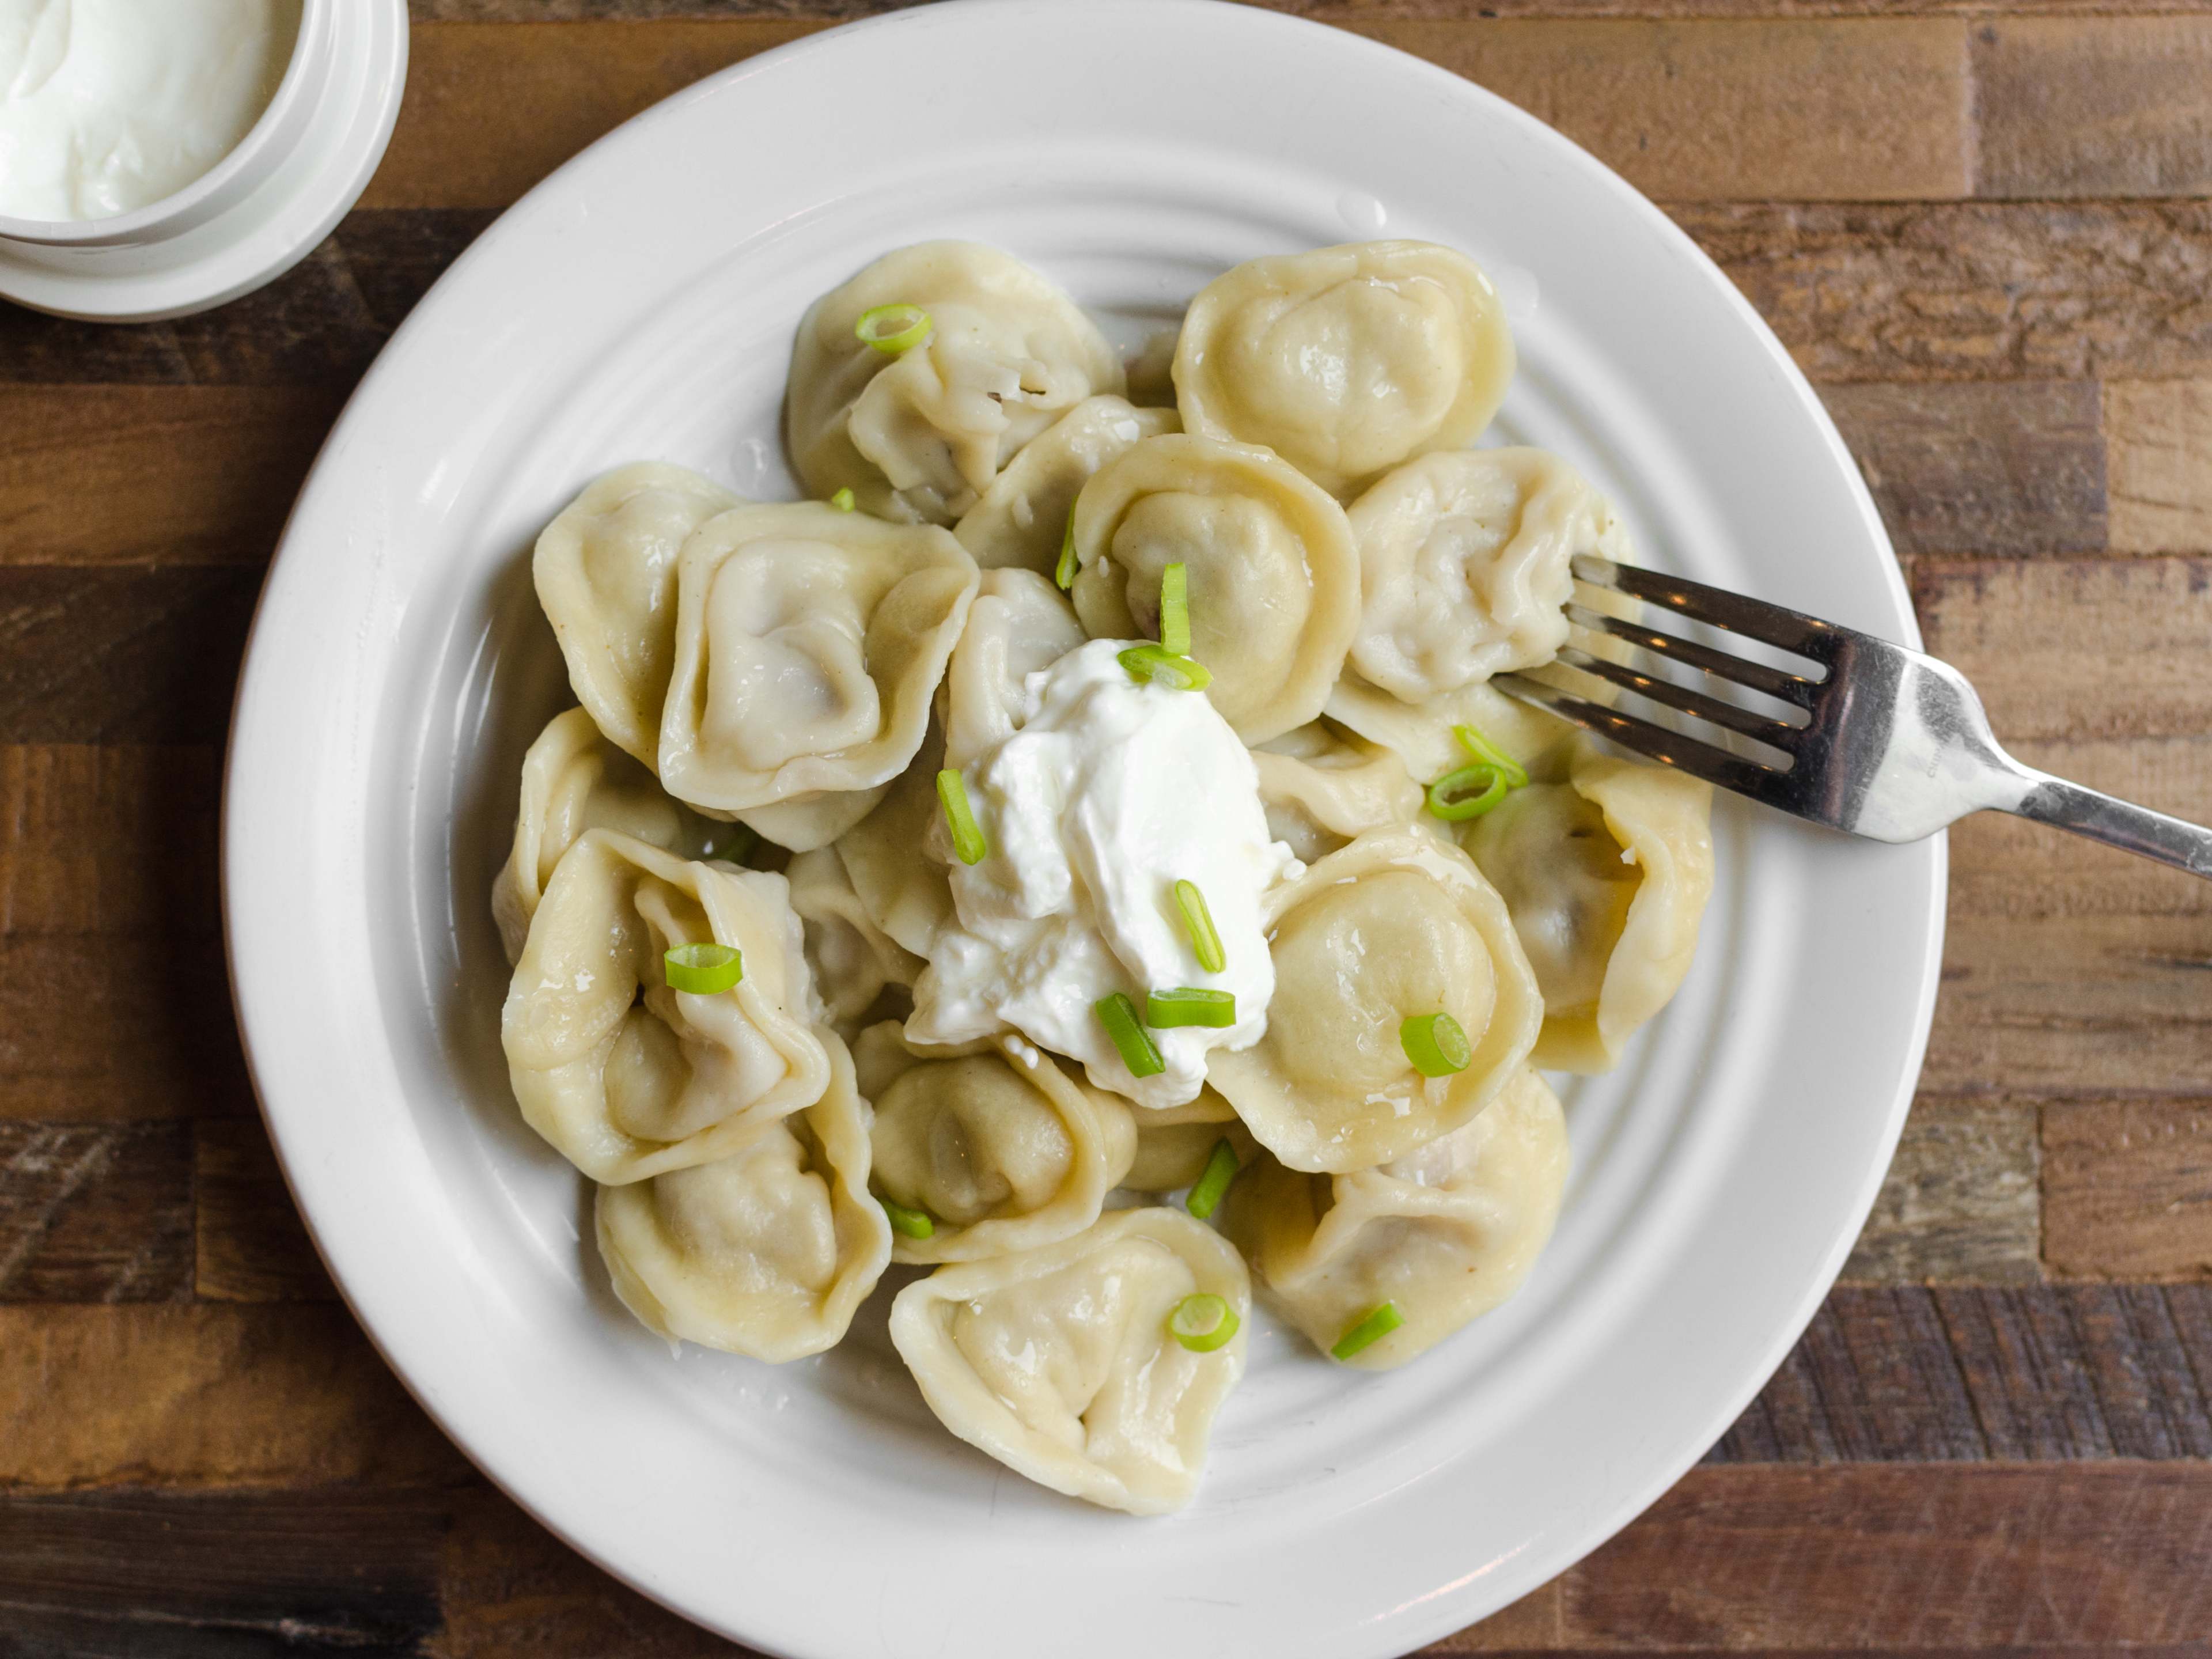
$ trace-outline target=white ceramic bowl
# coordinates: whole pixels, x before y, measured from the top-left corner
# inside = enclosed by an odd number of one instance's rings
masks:
[[[574,1545],[653,1596],[759,1650],[825,1659],[883,1651],[1067,1658],[1243,1653],[1322,1659],[1400,1654],[1499,1607],[1568,1566],[1655,1498],[1723,1431],[1802,1330],[1866,1215],[1906,1108],[1936,981],[1944,848],[1853,843],[1725,800],[1715,816],[1720,880],[1689,982],[1616,1073],[1567,1091],[1577,1166],[1557,1237],[1521,1297],[1403,1370],[1347,1373],[1264,1320],[1194,1508],[1153,1522],[1087,1508],[1024,1482],[942,1431],[885,1344],[880,1291],[839,1350],[781,1369],[659,1342],[622,1312],[592,1251],[582,1184],[518,1119],[496,1036],[507,975],[488,910],[526,744],[566,694],[527,568],[537,531],[593,474],[641,456],[692,465],[750,494],[787,492],[775,421],[794,325],[809,301],[887,248],[931,236],[971,236],[1010,247],[1067,285],[1132,345],[1220,270],[1249,256],[1389,232],[1465,247],[1506,287],[1524,362],[1500,431],[1562,450],[1614,495],[1649,561],[1911,641],[1914,620],[1877,515],[1818,401],[1759,319],[1682,234],[1603,167],[1545,127],[1452,76],[1357,38],[1255,9],[1169,0],[983,0],[905,11],[758,57],[666,102],[585,153],[492,228],[422,302],[363,382],[295,509],[256,621],[230,754],[223,865],[235,984],[251,1063],[287,1173],[343,1291],[399,1375],[480,1466]]]
[[[83,222],[44,222],[0,215],[0,297],[55,314],[106,322],[152,321],[207,310],[272,282],[307,255],[357,200],[384,155],[404,91],[408,31],[406,0],[303,0],[300,27],[289,64],[270,104],[239,144],[206,174],[179,191],[131,213]]]

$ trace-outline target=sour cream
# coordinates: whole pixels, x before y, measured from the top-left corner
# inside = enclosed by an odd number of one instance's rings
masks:
[[[907,1030],[916,1042],[953,1044],[1014,1030],[1041,1048],[1080,1060],[1093,1083],[1152,1108],[1182,1104],[1198,1095],[1210,1049],[1249,1048],[1263,1036],[1274,975],[1259,914],[1261,891],[1302,866],[1267,831],[1255,766],[1243,744],[1203,695],[1133,680],[1117,658],[1128,641],[1091,641],[1027,679],[1013,733],[979,755],[963,772],[969,799],[990,847],[981,863],[951,867],[956,915],[933,941]],[[1147,1079],[1134,1078],[1092,1009],[1098,999],[1122,991],[1142,1013],[1148,991],[1188,987],[1231,991],[1239,1019],[1229,1028],[1182,1027],[1150,1030],[1166,1069]],[[1224,949],[1224,969],[1209,974],[1200,967],[1172,894],[1177,879],[1193,881],[1203,894]]]
[[[238,145],[270,102],[289,63],[300,24],[302,0],[0,0],[0,215],[50,222],[89,221],[129,213],[173,195],[206,174]]]

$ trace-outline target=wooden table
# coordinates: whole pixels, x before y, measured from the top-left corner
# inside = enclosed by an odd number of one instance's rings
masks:
[[[398,136],[362,207],[286,281],[210,316],[142,329],[79,327],[0,307],[0,1654],[651,1656],[731,1651],[584,1565],[488,1486],[411,1405],[332,1295],[274,1170],[235,1046],[218,933],[214,853],[220,751],[242,635],[283,512],[344,394],[424,288],[520,191],[617,120],[709,70],[874,4],[863,0],[415,0],[414,70]],[[1663,204],[1744,288],[1821,387],[1881,501],[1933,647],[1969,672],[2023,759],[2204,821],[2212,818],[2212,6],[2151,0],[2143,16],[2046,0],[1996,11],[1922,0],[1345,0],[1304,9],[1469,74],[1578,137]],[[2140,1644],[2167,1655],[2212,1653],[2212,885],[2004,819],[1957,831],[1944,983],[1921,1095],[1874,1220],[1812,1331],[1753,1408],[1673,1493],[1589,1561],[1440,1650],[2053,1653]]]

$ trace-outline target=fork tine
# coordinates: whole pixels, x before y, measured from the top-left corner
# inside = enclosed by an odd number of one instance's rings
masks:
[[[1808,708],[1822,683],[1796,675],[1607,615],[1578,603],[1570,603],[1564,612],[1571,623],[1626,641],[1640,648],[1802,708]]]
[[[1835,642],[1848,632],[1820,619],[1683,579],[1589,555],[1577,555],[1571,562],[1573,576],[1595,586],[1613,589],[1735,634],[1824,662]]]
[[[1538,706],[1655,761],[1785,811],[1797,811],[1789,797],[1788,774],[1732,755],[1714,746],[1645,720],[1613,711],[1517,672],[1496,675],[1489,684],[1518,700]]]
[[[1609,682],[1668,707],[1788,751],[1802,728],[1644,673],[1570,646],[1560,649],[1557,659],[1568,666]]]

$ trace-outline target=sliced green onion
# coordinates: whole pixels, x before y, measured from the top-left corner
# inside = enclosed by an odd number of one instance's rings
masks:
[[[1165,1068],[1164,1060],[1139,1022],[1133,1004],[1127,994],[1117,991],[1093,1003],[1094,1012],[1108,1033],[1132,1076],[1140,1079],[1160,1074]]]
[[[1145,1024],[1156,1029],[1195,1026],[1225,1028],[1237,1024],[1236,999],[1232,992],[1201,988],[1179,988],[1148,993]]]
[[[1509,789],[1526,787],[1531,780],[1524,767],[1470,724],[1456,724],[1451,728],[1455,738],[1476,763],[1495,769],[1504,779]]]
[[[902,302],[875,307],[863,313],[855,323],[854,334],[860,341],[886,355],[897,355],[923,342],[928,336],[933,325],[928,313],[917,306]]]
[[[840,487],[830,498],[830,504],[838,511],[849,513],[854,511],[856,507],[856,496],[850,487]]]
[[[974,866],[988,855],[988,843],[970,808],[961,772],[946,768],[937,774],[937,790],[957,856],[964,865]]]
[[[908,1238],[920,1240],[932,1237],[935,1231],[934,1221],[925,1209],[905,1207],[885,1198],[879,1201],[894,1231]]]
[[[1499,769],[1486,763],[1459,768],[1434,781],[1426,787],[1426,809],[1436,817],[1451,822],[1465,821],[1486,814],[1501,803],[1514,787]]]
[[[1141,681],[1156,680],[1172,690],[1200,690],[1211,683],[1211,672],[1191,657],[1170,652],[1159,644],[1147,643],[1131,647],[1118,653],[1118,660],[1133,678]]]
[[[1347,1329],[1330,1351],[1332,1356],[1340,1361],[1349,1359],[1402,1326],[1405,1319],[1394,1302],[1386,1302],[1368,1313]]]
[[[1218,974],[1225,969],[1225,954],[1202,892],[1193,882],[1179,879],[1175,883],[1173,891],[1199,963],[1206,971]]]
[[[1078,571],[1078,560],[1074,536],[1074,514],[1071,508],[1055,571],[1056,585],[1063,591],[1070,591]]]
[[[1164,650],[1176,656],[1188,656],[1191,647],[1188,592],[1188,571],[1186,563],[1176,562],[1167,565],[1163,571],[1159,605],[1159,643]]]
[[[1186,1349],[1194,1352],[1211,1352],[1226,1345],[1237,1334],[1242,1322],[1231,1304],[1218,1295],[1200,1292],[1182,1298],[1171,1311],[1166,1322],[1169,1333]]]
[[[732,863],[744,864],[761,844],[762,837],[747,825],[732,822],[714,837],[720,845],[708,851],[705,855],[709,858]]]
[[[1406,1019],[1401,1025],[1401,1044],[1413,1066],[1425,1076],[1434,1078],[1454,1074],[1466,1069],[1471,1060],[1471,1048],[1464,1030],[1450,1014],[1442,1012]]]
[[[1225,1137],[1216,1143],[1201,1175],[1188,1195],[1185,1207],[1194,1218],[1203,1220],[1208,1218],[1218,1206],[1240,1168],[1233,1145]]]
[[[715,994],[731,990],[743,980],[742,954],[738,948],[714,942],[674,946],[665,952],[664,970],[666,985],[678,992],[697,994]]]

